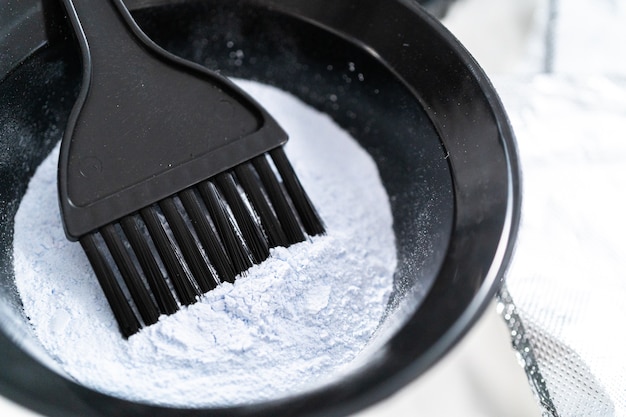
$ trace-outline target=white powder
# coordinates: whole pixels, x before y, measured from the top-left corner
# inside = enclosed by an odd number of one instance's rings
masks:
[[[270,259],[252,268],[246,276],[238,278],[234,285],[224,284],[202,297],[199,302],[159,321],[126,340],[122,339],[96,279],[80,246],[65,239],[57,203],[56,172],[58,147],[42,164],[33,178],[16,216],[14,250],[16,282],[36,335],[51,357],[69,377],[86,386],[116,396],[137,401],[184,407],[223,406],[275,398],[301,391],[331,378],[356,357],[375,331],[390,295],[396,262],[396,253],[389,202],[374,163],[364,150],[326,116],[307,107],[293,97],[269,87],[247,82],[241,85],[262,103],[291,136],[286,151],[303,184],[327,226],[327,234],[290,247],[273,249]]]

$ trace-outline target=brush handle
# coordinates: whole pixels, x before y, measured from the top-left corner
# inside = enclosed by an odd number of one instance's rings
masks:
[[[68,122],[62,143],[59,164],[59,191],[66,235],[72,240],[172,195],[285,143],[288,136],[266,111],[244,92],[224,77],[199,65],[175,56],[157,45],[142,32],[120,0],[63,0],[81,49],[83,60],[83,78],[81,90]]]
[[[146,41],[151,42],[136,24],[121,0],[62,0],[72,24],[76,33],[83,35],[78,37],[84,57],[88,57],[90,61],[85,63],[85,68],[98,67],[104,72],[117,72],[119,66],[127,67],[134,64],[138,57],[149,52],[146,48]]]

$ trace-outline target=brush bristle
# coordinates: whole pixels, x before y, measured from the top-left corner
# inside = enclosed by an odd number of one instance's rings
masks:
[[[306,240],[306,234],[313,236],[325,233],[324,226],[281,148],[269,152],[272,164],[266,154],[262,155],[134,213],[84,236],[80,240],[119,325],[122,335],[127,338],[145,326],[155,323],[161,314],[174,314],[180,306],[194,303],[200,295],[213,289],[222,282],[234,282],[237,275],[242,274],[253,265],[262,262],[270,256],[270,247],[287,246]]]

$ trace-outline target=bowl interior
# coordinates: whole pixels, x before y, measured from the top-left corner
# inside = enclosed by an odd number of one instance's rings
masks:
[[[338,415],[353,411],[387,395],[431,365],[467,329],[498,285],[511,227],[511,199],[515,168],[509,167],[508,128],[488,85],[472,62],[437,23],[408,1],[391,2],[387,8],[361,7],[355,1],[332,7],[321,1],[127,1],[141,27],[157,43],[176,54],[233,77],[256,80],[286,90],[328,115],[350,133],[375,160],[391,203],[399,264],[394,276],[394,290],[378,335],[363,359],[346,379],[300,396],[236,409],[192,410],[189,415],[245,415],[265,412],[275,415],[313,414]],[[27,54],[0,81],[0,144],[2,151],[0,170],[0,345],[14,364],[0,371],[0,392],[50,415],[75,415],[114,410],[120,415],[177,415],[174,410],[133,403],[105,396],[77,385],[43,366],[47,362],[30,330],[14,283],[12,259],[13,219],[31,175],[60,138],[79,87],[80,65],[77,49],[55,2],[32,2],[34,13],[44,27],[42,40],[23,36],[16,40]],[[386,32],[391,17],[422,28],[413,45]],[[435,57],[453,74],[446,80],[434,71],[429,79],[412,78],[412,65],[418,75]],[[481,154],[472,154],[473,139],[480,137]],[[423,59],[404,63],[402,54]],[[359,67],[360,79],[350,70]],[[374,31],[376,44],[368,38]],[[244,54],[233,54],[233,46]],[[432,98],[444,94],[445,100]]]

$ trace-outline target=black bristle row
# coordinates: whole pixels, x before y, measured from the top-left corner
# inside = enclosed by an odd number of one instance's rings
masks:
[[[325,233],[325,227],[318,214],[301,184],[283,149],[281,147],[273,149],[269,152],[278,172],[283,180],[283,184],[299,216],[305,231],[311,236],[321,235]]]
[[[263,262],[270,254],[270,247],[287,246],[306,240],[305,234],[314,235],[324,234],[324,226],[308,198],[282,150],[270,151],[274,169],[266,156],[262,155],[123,218],[82,237],[80,241],[96,274],[124,337],[129,337],[145,326],[155,323],[161,314],[173,314],[183,305],[193,304],[200,295],[216,287],[221,282],[234,282],[236,276],[243,273],[253,265]]]

